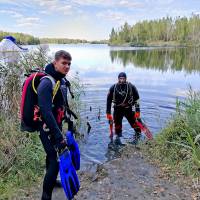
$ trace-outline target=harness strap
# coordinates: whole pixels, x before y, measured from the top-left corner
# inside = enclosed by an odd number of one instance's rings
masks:
[[[60,81],[55,82],[55,80],[52,76],[48,75],[47,75],[43,77],[42,76],[41,80],[45,78],[47,78],[51,81],[53,88],[53,94],[52,101],[53,101],[57,93],[59,88],[60,88]],[[36,72],[33,78],[32,83],[32,87],[35,93],[37,94],[37,91],[35,87],[35,79],[38,73],[39,72]]]
[[[116,89],[117,85],[116,83],[114,86],[113,98],[113,102],[116,106],[120,106],[124,104],[128,96],[129,92],[130,89],[130,96],[132,96],[132,90],[130,86],[129,82],[126,83],[127,88],[126,95],[123,101],[121,101],[123,102],[117,105],[116,104],[116,93],[117,87]]]

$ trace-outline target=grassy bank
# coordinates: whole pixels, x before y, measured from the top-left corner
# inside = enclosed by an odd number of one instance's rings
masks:
[[[15,199],[18,195],[20,189],[20,196],[23,197],[28,195],[28,188],[38,181],[42,175],[45,169],[44,164],[45,159],[44,158],[44,154],[42,146],[37,133],[30,134],[26,134],[19,131],[19,123],[15,120],[10,118],[10,119],[0,116],[0,130],[1,134],[0,141],[0,193],[1,199]]]
[[[176,110],[176,114],[172,118],[164,129],[156,136],[154,141],[145,147],[144,147],[146,154],[150,155],[151,159],[158,162],[163,165],[167,165],[171,171],[178,172],[185,175],[194,177],[198,177],[200,175],[199,171],[200,167],[200,145],[199,141],[200,135],[200,93],[197,93],[190,90],[188,96],[184,102],[178,101],[177,99]]]

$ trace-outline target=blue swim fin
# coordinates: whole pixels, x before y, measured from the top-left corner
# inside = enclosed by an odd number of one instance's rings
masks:
[[[78,193],[80,186],[79,180],[74,167],[72,163],[72,162],[69,150],[67,149],[65,149],[64,152],[59,155],[59,159],[60,159],[59,165],[61,181],[64,191],[68,200],[74,199],[72,198]]]
[[[72,162],[76,170],[79,170],[80,168],[80,152],[78,144],[75,139],[72,132],[71,131],[67,131],[66,133],[67,145],[70,151],[70,155],[71,155]]]

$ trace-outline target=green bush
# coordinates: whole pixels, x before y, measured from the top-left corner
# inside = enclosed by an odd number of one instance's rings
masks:
[[[200,93],[195,92],[190,89],[188,96],[185,101],[177,101],[176,108],[176,113],[165,128],[155,137],[155,139],[151,145],[147,147],[150,154],[155,158],[161,162],[169,165],[175,170],[177,170],[187,175],[195,175],[193,176],[199,175],[200,163],[200,147],[199,143],[200,133],[200,123],[199,125],[200,117]]]

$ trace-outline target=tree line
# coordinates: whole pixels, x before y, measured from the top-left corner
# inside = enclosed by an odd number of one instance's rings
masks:
[[[8,32],[0,31],[0,41],[6,36],[11,35],[16,38],[17,45],[18,44],[28,45],[35,44],[40,44],[40,42],[39,38],[35,37],[31,35],[22,33],[18,33]]]
[[[47,43],[62,44],[73,44],[84,43],[99,44],[104,44],[108,42],[107,40],[102,40],[96,41],[98,40],[90,41],[83,39],[75,39],[59,38],[41,38],[40,41],[42,43]]]
[[[68,44],[75,43],[73,44],[82,43],[86,43],[89,41],[80,39],[74,39],[60,38],[41,38],[40,41],[40,43],[47,43],[62,44]]]
[[[18,44],[29,45],[45,44],[46,43],[51,44],[49,43],[60,44],[74,44],[83,43],[100,44],[104,44],[109,42],[106,40],[101,40],[97,41],[97,40],[92,41],[88,41],[83,39],[77,39],[59,38],[41,38],[35,37],[31,35],[22,33],[18,33],[10,32],[0,31],[0,41],[6,36],[11,35],[16,38],[16,41]]]
[[[165,43],[183,45],[200,45],[200,15],[193,15],[189,18],[185,17],[178,17],[174,18],[170,17],[166,17],[161,19],[151,20],[146,20],[137,23],[131,26],[125,21],[124,25],[116,29],[112,28],[109,38],[109,45],[115,45],[128,44],[132,46],[143,46],[151,44],[155,44],[160,42],[161,44]]]

